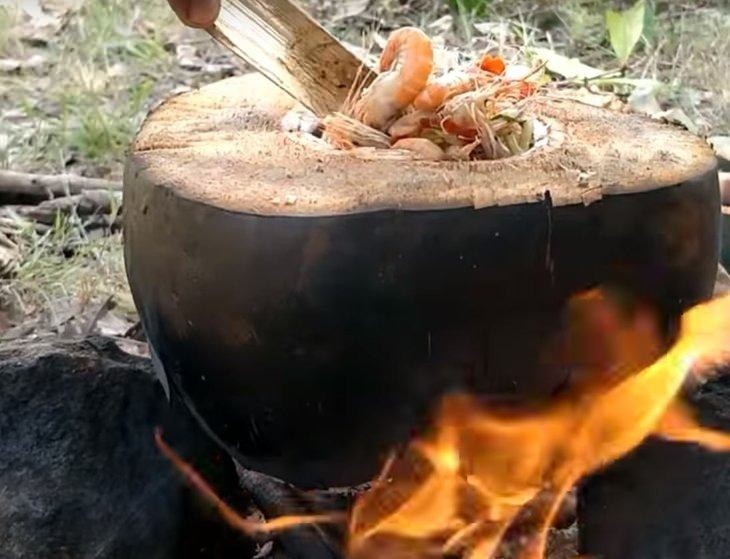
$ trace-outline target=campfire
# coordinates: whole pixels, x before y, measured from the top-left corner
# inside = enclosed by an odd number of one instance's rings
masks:
[[[234,460],[241,486],[250,495],[256,513],[232,510],[197,472],[158,436],[160,449],[231,527],[268,542],[274,532],[277,550],[295,557],[404,558],[542,558],[575,486],[654,437],[726,451],[730,437],[700,426],[683,398],[683,388],[702,381],[730,344],[730,297],[709,300],[717,270],[718,196],[714,159],[705,142],[659,122],[543,93],[541,67],[519,67],[490,53],[475,53],[463,66],[437,68],[430,38],[411,27],[394,32],[382,52],[378,74],[286,1],[287,11],[263,12],[263,4],[231,1],[213,31],[224,44],[233,45],[263,74],[232,78],[172,100],[149,116],[135,143],[125,177],[125,238],[130,284],[170,386]],[[308,112],[306,127],[281,125],[288,117]]]
[[[485,401],[475,394],[452,394],[443,399],[430,432],[409,443],[403,452],[395,452],[371,487],[356,502],[347,519],[347,556],[352,558],[407,557],[416,559],[448,556],[478,559],[501,556],[535,559],[544,557],[549,533],[564,498],[579,480],[627,454],[650,436],[686,443],[696,443],[715,451],[730,450],[730,435],[701,426],[679,395],[687,381],[700,382],[730,348],[730,295],[697,306],[684,314],[677,339],[663,355],[659,325],[650,308],[638,304],[628,309],[599,288],[573,298],[570,307],[571,322],[567,344],[572,355],[581,357],[582,373],[561,395],[534,408],[501,405]],[[281,517],[264,523],[243,519],[223,503],[193,469],[171,450],[158,434],[157,444],[187,478],[233,527],[250,534],[279,531],[306,524],[345,522],[338,516]]]

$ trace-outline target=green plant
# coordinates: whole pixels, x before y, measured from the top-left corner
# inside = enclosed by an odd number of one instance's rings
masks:
[[[630,57],[643,34],[646,20],[646,5],[645,0],[638,0],[632,7],[624,11],[620,12],[612,10],[607,10],[605,16],[607,29],[611,45],[621,65],[625,67]]]
[[[489,4],[489,0],[448,0],[449,6],[460,14],[464,14],[474,16],[485,16]]]

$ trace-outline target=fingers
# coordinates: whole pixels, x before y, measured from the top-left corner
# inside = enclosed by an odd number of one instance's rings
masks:
[[[180,19],[187,25],[193,27],[209,27],[214,23],[218,16],[220,9],[220,0],[169,0],[170,5]]]

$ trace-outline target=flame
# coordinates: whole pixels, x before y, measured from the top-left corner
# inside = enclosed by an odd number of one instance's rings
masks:
[[[454,554],[469,559],[494,558],[508,530],[520,524],[525,534],[516,556],[525,559],[544,558],[548,533],[563,500],[578,480],[623,456],[652,434],[673,441],[698,443],[717,451],[730,450],[730,435],[699,426],[690,409],[677,398],[687,377],[730,351],[730,295],[698,306],[683,315],[679,338],[663,356],[656,319],[642,306],[627,315],[603,291],[595,290],[576,298],[570,305],[571,321],[567,346],[584,361],[586,375],[576,380],[569,392],[539,410],[516,410],[487,405],[470,395],[450,395],[442,403],[432,433],[412,443],[403,455],[390,463],[372,489],[358,500],[350,516],[348,554],[354,559],[440,557]]]
[[[664,354],[657,322],[650,310],[640,305],[628,313],[602,290],[593,290],[570,301],[565,356],[581,370],[567,394],[534,411],[486,405],[473,395],[454,394],[443,399],[432,433],[411,443],[401,456],[392,456],[371,489],[357,500],[349,518],[347,555],[352,559],[428,559],[454,555],[469,559],[490,559],[498,553],[508,531],[519,527],[523,535],[510,555],[519,559],[542,559],[545,553],[548,534],[564,498],[578,480],[627,454],[650,435],[685,443],[696,443],[716,451],[730,451],[730,434],[702,427],[677,395],[688,377],[701,381],[715,363],[727,363],[730,356],[730,294],[693,308],[682,317],[680,333],[674,345]],[[159,449],[232,528],[250,535],[275,532],[309,524],[340,522],[339,514],[284,516],[264,522],[243,518],[223,501],[206,481],[165,443],[158,429],[154,438]]]

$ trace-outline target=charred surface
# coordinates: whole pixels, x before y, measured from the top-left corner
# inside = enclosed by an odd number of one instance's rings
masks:
[[[329,218],[272,218],[221,211],[130,179],[125,212],[127,264],[133,291],[147,329],[173,382],[190,398],[198,412],[230,447],[242,464],[305,486],[355,484],[371,479],[389,448],[408,440],[442,394],[453,389],[547,397],[568,379],[566,364],[545,362],[550,341],[560,329],[563,307],[570,294],[600,284],[611,284],[654,302],[668,319],[712,293],[717,263],[719,215],[716,174],[709,173],[681,186],[639,194],[611,197],[593,205],[552,208],[542,203],[480,210],[467,209],[432,212],[384,212]]]
[[[76,342],[31,342],[4,346],[0,353],[0,492],[3,501],[0,510],[0,556],[4,559],[35,559],[40,557],[107,558],[193,558],[231,556],[252,557],[254,544],[222,525],[216,516],[198,506],[196,498],[184,487],[174,469],[155,449],[151,433],[157,425],[164,425],[167,438],[187,455],[195,457],[195,463],[220,489],[227,498],[226,487],[236,488],[235,474],[227,457],[216,451],[183,411],[171,408],[153,377],[149,362],[120,352],[112,341],[97,338]],[[241,496],[232,502],[241,505]]]
[[[720,559],[727,557],[730,541],[730,455],[710,452],[695,445],[671,443],[654,439],[646,443],[629,456],[587,481],[580,492],[579,513],[581,552],[606,559],[683,559],[687,558]],[[730,430],[730,377],[723,376],[704,386],[690,399],[707,426]]]
[[[576,292],[602,284],[653,303],[664,316],[668,335],[674,319],[689,306],[711,296],[717,269],[720,219],[718,182],[713,153],[705,143],[675,129],[642,119],[569,103],[541,101],[540,112],[555,123],[551,145],[516,158],[476,164],[425,164],[407,159],[377,159],[320,149],[277,131],[278,120],[293,103],[267,88],[254,92],[255,75],[222,82],[173,100],[150,115],[134,147],[125,175],[125,253],[129,278],[138,309],[173,386],[242,465],[308,488],[358,484],[373,478],[390,449],[413,438],[443,394],[457,389],[521,399],[547,398],[571,379],[571,363],[552,354],[559,342],[565,303]]]

